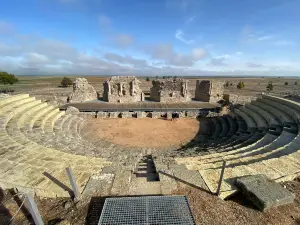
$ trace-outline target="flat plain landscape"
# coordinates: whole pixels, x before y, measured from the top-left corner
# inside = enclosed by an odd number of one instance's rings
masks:
[[[259,94],[262,92],[266,92],[266,87],[269,82],[273,82],[274,88],[273,93],[281,93],[300,92],[300,78],[274,77],[181,77],[190,81],[188,88],[193,97],[197,80],[221,80],[226,82],[228,81],[229,86],[225,88],[224,94],[232,93],[233,94],[249,96]],[[62,88],[60,85],[63,76],[18,76],[20,82],[11,86],[9,85],[6,86],[0,85],[1,89],[9,88],[10,89],[14,89],[18,94],[19,92],[26,93],[34,93],[35,95],[52,96],[54,95],[59,96],[66,96],[72,92],[72,87]],[[109,76],[67,76],[73,80],[79,77],[85,77],[95,88],[101,95],[103,90],[103,82],[111,77]],[[140,87],[145,93],[149,93],[152,84],[151,80],[157,79],[154,77],[149,77],[150,81],[146,81],[146,77],[137,77],[141,82]],[[245,88],[241,89],[237,89],[237,85],[239,81],[244,82]],[[158,78],[162,80],[162,77]]]

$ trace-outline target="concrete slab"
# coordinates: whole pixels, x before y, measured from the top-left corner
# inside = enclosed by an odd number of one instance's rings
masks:
[[[259,210],[264,211],[273,207],[286,204],[293,203],[295,196],[290,192],[279,184],[275,182],[270,180],[264,175],[255,175],[253,176],[248,176],[242,177],[237,179],[236,185],[242,192]]]

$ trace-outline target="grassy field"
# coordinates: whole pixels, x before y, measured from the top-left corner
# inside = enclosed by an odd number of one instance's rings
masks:
[[[266,92],[266,87],[269,81],[273,82],[274,88],[273,93],[288,92],[300,92],[300,78],[294,78],[276,77],[278,78],[270,77],[246,77],[242,78],[230,77],[188,77],[189,82],[189,90],[193,96],[196,85],[196,80],[200,79],[200,80],[204,79],[219,80],[228,81],[231,86],[225,88],[225,93],[231,93],[241,95],[254,95],[262,92]],[[19,83],[12,85],[0,85],[1,90],[5,88],[14,89],[18,93],[38,93],[47,94],[48,92],[60,94],[66,94],[72,92],[72,87],[64,88],[60,87],[60,83],[62,79],[62,76],[19,76]],[[101,93],[103,89],[103,82],[110,77],[96,76],[85,76],[86,79],[95,87],[95,89]],[[150,77],[150,81],[146,81],[146,77],[140,77],[138,78],[141,82],[140,86],[144,92],[149,92],[152,85],[151,80],[156,79],[155,77]],[[236,86],[239,81],[243,81],[245,84],[245,88],[241,90],[237,89]],[[73,81],[78,77],[84,77],[84,76],[69,76]],[[289,85],[284,85],[286,81]],[[294,85],[296,81],[298,84]]]

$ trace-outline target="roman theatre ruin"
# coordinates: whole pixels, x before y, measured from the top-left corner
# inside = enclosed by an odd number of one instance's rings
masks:
[[[217,191],[223,161],[226,161],[226,170],[220,192],[219,197],[224,199],[236,193],[235,178],[247,175],[265,174],[268,178],[277,182],[291,180],[300,173],[300,103],[287,98],[263,93],[257,96],[247,97],[223,94],[224,82],[209,80],[199,80],[193,90],[186,79],[161,79],[153,80],[151,90],[146,90],[141,87],[138,78],[126,76],[109,78],[103,85],[103,92],[93,87],[87,79],[77,78],[66,103],[59,107],[37,99],[27,94],[1,95],[0,102],[0,156],[0,187],[5,188],[13,188],[45,197],[63,197],[69,195],[68,177],[64,168],[71,167],[79,189],[79,193],[84,196],[92,195],[96,191],[100,191],[105,196],[117,196],[162,194],[167,195],[183,185],[182,181],[189,183],[213,193]],[[66,189],[54,182],[54,178],[67,186]]]

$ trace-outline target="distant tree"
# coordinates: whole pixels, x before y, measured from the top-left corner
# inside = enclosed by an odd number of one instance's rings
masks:
[[[288,81],[287,83],[286,81],[284,85],[288,85]]]
[[[163,76],[163,79],[166,79],[166,76]]]
[[[61,80],[61,84],[63,87],[67,87],[73,84],[73,82],[70,78],[66,77],[63,77],[62,82]]]
[[[0,83],[6,85],[8,84],[13,85],[13,84],[18,82],[19,81],[18,79],[15,75],[7,73],[8,72],[0,72]]]
[[[173,79],[177,79],[177,76],[173,76]]]
[[[156,76],[156,79],[158,79],[158,76]]]
[[[294,84],[295,85],[297,85],[298,84],[296,80]]]
[[[271,81],[270,80],[267,86],[266,85],[266,90],[269,91],[273,91],[274,86],[273,85]]]
[[[230,83],[230,87],[231,86],[234,84]]]
[[[227,87],[229,87],[229,82],[227,81],[224,86]]]
[[[146,80],[147,82],[150,81],[149,77],[147,77]]]
[[[239,89],[243,89],[245,86],[244,82],[240,81],[237,85],[238,90]]]

